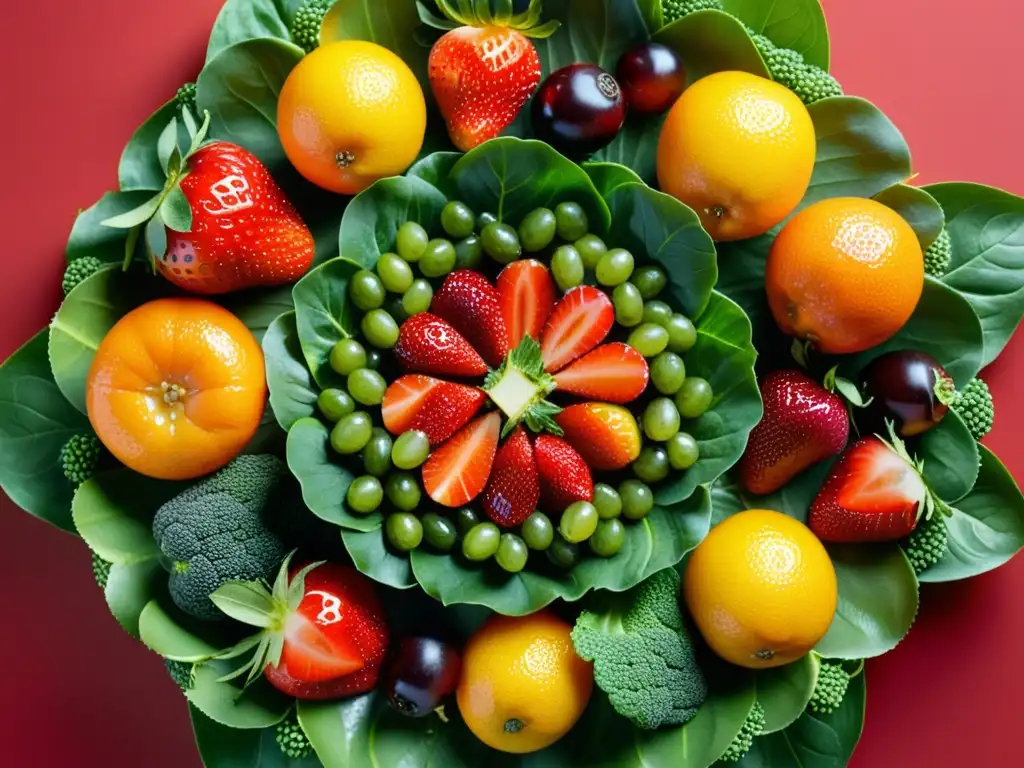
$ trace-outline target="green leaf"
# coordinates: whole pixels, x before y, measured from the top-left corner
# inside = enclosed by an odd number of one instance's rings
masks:
[[[275,38],[286,41],[290,40],[290,28],[297,12],[308,0],[228,0],[221,10],[215,22],[211,35],[206,56],[208,62],[223,50],[235,44],[258,38]]]
[[[199,752],[205,768],[320,768],[321,764],[314,754],[300,760],[288,758],[276,743],[276,728],[242,730],[221,725],[207,717],[194,706],[190,706],[190,715]]]
[[[291,286],[287,285],[269,288],[259,288],[236,292],[224,296],[219,302],[240,319],[253,334],[257,341],[261,342],[273,322],[282,314],[293,310],[292,290]]]
[[[154,190],[138,190],[127,192],[108,192],[93,206],[79,214],[74,223],[66,248],[66,260],[70,262],[88,256],[94,256],[102,261],[120,264],[124,261],[125,245],[129,231],[103,226],[101,222],[132,210],[153,198]]]
[[[141,613],[150,600],[162,591],[162,586],[166,584],[167,576],[156,560],[149,560],[130,565],[112,564],[105,589],[105,598],[112,614],[126,631],[135,638],[139,638],[139,625]]]
[[[764,35],[779,47],[792,49],[803,55],[805,61],[827,71],[829,67],[829,37],[826,22],[819,0],[776,0],[767,3],[762,0],[722,0],[724,9],[760,34]]]
[[[535,41],[541,58],[543,71],[547,74],[575,62],[591,62],[613,73],[620,56],[635,45],[646,41],[649,35],[647,20],[652,12],[641,7],[649,3],[625,2],[618,0],[594,0],[582,4],[573,0],[543,0],[543,14],[545,19],[562,21],[562,26],[552,37]]]
[[[187,233],[191,231],[193,218],[191,206],[180,186],[174,186],[168,192],[159,209],[159,216],[164,225],[170,229],[182,233]]]
[[[214,721],[232,728],[245,729],[257,729],[277,725],[284,717],[294,701],[271,687],[262,677],[244,690],[231,682],[220,682],[219,678],[231,670],[230,665],[224,662],[207,662],[196,667],[194,686],[185,694],[191,704]]]
[[[354,478],[353,474],[337,460],[341,458],[330,448],[330,434],[328,428],[316,418],[307,417],[295,421],[288,432],[286,455],[289,467],[301,486],[303,499],[307,507],[318,517],[330,523],[355,530],[367,531],[379,529],[383,519],[380,511],[365,515],[354,514],[347,509],[345,499],[348,488]]]
[[[780,731],[788,727],[802,715],[813,693],[818,678],[819,664],[814,654],[809,653],[795,662],[779,667],[757,671],[755,675],[756,696],[764,709],[766,718],[765,733]]]
[[[935,199],[924,189],[899,182],[873,196],[875,200],[882,203],[900,214],[910,225],[918,236],[922,250],[926,250],[939,237],[944,225],[944,211]]]
[[[447,197],[451,191],[449,185],[450,174],[456,163],[462,158],[463,154],[459,152],[439,151],[426,156],[413,165],[406,173],[406,177],[422,179],[439,190]]]
[[[341,536],[346,549],[358,569],[378,582],[397,589],[405,589],[415,586],[416,582],[408,555],[394,553],[386,542],[383,527],[365,532],[347,528],[341,529]]]
[[[177,112],[176,100],[171,99],[150,116],[135,132],[123,152],[119,163],[118,176],[120,189],[124,192],[139,190],[158,192],[162,190],[166,184],[167,176],[159,158],[157,149],[159,140],[163,132]]]
[[[922,582],[943,582],[963,579],[989,571],[1005,563],[1024,546],[1024,499],[1015,481],[1000,461],[989,449],[982,445],[979,449],[981,460],[977,481],[970,492],[956,503],[952,517],[945,518],[948,534],[948,550],[942,559],[919,576]]]
[[[244,624],[261,628],[267,628],[273,625],[276,606],[271,594],[258,582],[231,581],[222,585],[211,594],[210,598],[218,608],[228,616]]]
[[[158,137],[157,146],[157,154],[161,167],[167,176],[169,175],[172,167],[172,157],[177,149],[178,139],[178,121],[176,116],[172,116],[170,120]]]
[[[674,49],[683,59],[689,84],[714,72],[733,70],[748,72],[766,78],[770,78],[767,67],[750,36],[741,23],[731,15],[712,9],[692,13],[662,28],[652,39]]]
[[[304,360],[299,342],[294,310],[278,316],[271,324],[263,338],[262,344],[265,360],[270,403],[277,422],[284,430],[290,429],[298,420],[315,414],[318,389]]]
[[[926,187],[944,209],[947,229],[952,241],[952,262],[943,282],[960,292],[978,315],[983,330],[985,348],[980,361],[982,368],[992,362],[1004,348],[1024,315],[1024,199],[994,188],[969,183],[946,183]]]
[[[294,287],[292,292],[295,308],[297,329],[302,352],[313,378],[320,387],[344,386],[344,379],[334,372],[329,363],[330,352],[337,342],[356,333],[360,317],[348,299],[348,283],[352,276],[361,269],[361,265],[346,258],[341,257],[327,262],[307,273]]]
[[[36,517],[68,532],[76,532],[71,513],[71,504],[74,488],[64,476],[59,458],[62,446],[74,435],[92,432],[86,416],[66,400],[53,379],[47,353],[47,331],[41,331],[0,365],[0,454],[5,458],[0,463],[0,487],[15,504]]]
[[[952,503],[966,495],[973,487],[978,477],[980,460],[978,445],[960,416],[951,409],[939,424],[922,435],[915,452],[917,458],[924,461],[923,476],[928,485],[942,500]]]
[[[918,606],[918,583],[911,566],[899,545],[893,543],[869,545],[827,545],[835,569],[839,588],[838,607],[830,629],[814,649],[823,657],[840,659],[860,659],[878,656],[894,648],[908,632],[916,617]]]
[[[103,226],[115,229],[131,229],[148,221],[156,214],[163,199],[162,193],[157,193],[136,208],[106,219],[99,223]]]
[[[159,217],[154,217],[148,221],[145,227],[145,242],[149,258],[149,263],[152,263],[166,254],[167,248],[167,235],[166,228]],[[128,255],[126,251],[125,257],[126,261],[125,267],[128,267]]]
[[[167,659],[186,662],[199,662],[210,658],[233,644],[235,636],[225,630],[225,625],[207,621],[201,621],[186,615],[171,603],[164,587],[159,598],[150,600],[143,609],[139,618],[139,636],[143,643],[154,652]]]

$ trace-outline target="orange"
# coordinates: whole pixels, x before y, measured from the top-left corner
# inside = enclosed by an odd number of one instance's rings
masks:
[[[705,76],[687,89],[669,112],[658,141],[657,169],[660,188],[695,209],[704,227],[716,241],[729,241],[761,235],[785,219],[795,208],[807,190],[815,160],[816,145],[814,128],[808,111],[796,95],[782,85],[746,72],[728,71]]]
[[[549,612],[543,611],[524,617],[493,616],[474,634],[465,648],[457,701],[461,715],[473,734],[490,747],[509,753],[528,753],[547,747],[567,733],[581,716],[589,700],[593,686],[593,666],[577,656],[570,638],[571,625]]]
[[[813,342],[820,351],[830,354],[855,353],[878,345],[895,335],[911,317],[923,292],[924,264],[920,242],[908,223],[893,210],[873,200],[858,198],[834,198],[813,204],[792,218],[775,239],[767,260],[765,281],[769,305],[782,332]]]
[[[308,180],[330,191],[351,195],[360,192],[378,179],[402,174],[415,160],[423,144],[427,117],[424,93],[414,74],[401,58],[382,46],[364,41],[346,40],[323,45],[302,59],[286,79],[279,96],[277,111],[278,133],[285,152],[294,167]]]
[[[688,609],[709,646],[726,661],[749,668],[775,667],[790,663],[810,651],[829,629],[837,604],[837,583],[834,568],[824,546],[804,524],[777,511],[749,510],[730,517],[713,529],[692,554],[685,571],[683,589]]]
[[[242,322],[221,306],[200,299],[170,298],[148,302],[123,316],[101,341],[88,375],[86,400],[89,420],[102,443],[121,462],[141,474],[162,479],[187,479],[205,475],[223,466],[242,451],[259,426],[267,395],[262,349]]]

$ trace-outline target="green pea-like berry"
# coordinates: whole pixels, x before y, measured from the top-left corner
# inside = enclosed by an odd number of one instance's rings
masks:
[[[497,526],[491,522],[482,522],[477,524],[466,533],[462,542],[462,552],[467,559],[474,562],[482,562],[495,555],[500,545],[501,533]]]
[[[362,319],[360,328],[367,341],[373,346],[379,349],[390,349],[394,347],[399,337],[399,329],[398,325],[392,316],[382,309],[374,309],[367,313]]]
[[[385,529],[388,540],[393,547],[402,552],[408,552],[417,548],[422,542],[424,533],[422,524],[416,516],[406,512],[399,512],[388,515],[385,524]]]
[[[476,231],[481,232],[490,224],[498,221],[498,217],[494,214],[489,212],[483,212],[477,217],[476,224]]]
[[[405,292],[411,286],[414,279],[414,272],[407,262],[394,253],[384,253],[379,258],[375,269],[383,285],[387,291],[400,294]]]
[[[464,507],[455,511],[453,518],[460,535],[464,536],[480,522],[478,515],[472,508]]]
[[[521,256],[522,250],[518,235],[512,227],[506,224],[495,222],[486,226],[481,233],[481,239],[484,250],[491,258],[501,264],[507,264],[516,260]]]
[[[665,447],[667,452],[670,464],[675,470],[686,470],[693,466],[699,458],[699,446],[697,442],[688,432],[678,432],[666,441]]]
[[[644,410],[642,417],[643,428],[646,435],[650,440],[661,442],[666,441],[678,432],[680,424],[680,415],[673,401],[667,397],[658,397],[651,401]]]
[[[423,275],[429,278],[436,278],[449,274],[454,268],[456,261],[456,251],[454,246],[450,241],[443,239],[436,239],[430,241],[426,250],[419,262],[419,268]]]
[[[622,522],[617,519],[600,520],[594,533],[588,543],[592,552],[601,557],[612,557],[620,551],[625,541],[625,528]]]
[[[689,319],[680,314],[675,314],[670,318],[665,327],[669,335],[668,347],[671,351],[681,354],[688,352],[695,344],[697,340],[697,332],[695,327]]]
[[[549,548],[554,537],[554,528],[549,518],[542,512],[536,511],[522,524],[520,533],[528,546],[533,550],[542,551]]]
[[[624,282],[615,287],[612,294],[612,301],[615,313],[616,322],[621,326],[629,328],[637,326],[642,319],[644,305],[639,291],[632,283]]]
[[[347,376],[358,369],[367,367],[367,352],[363,345],[353,339],[342,339],[333,346],[329,358],[329,363],[332,369],[341,376]]]
[[[584,280],[585,272],[582,259],[578,251],[572,245],[563,245],[554,252],[551,262],[551,272],[559,290],[566,291],[581,284]]]
[[[673,313],[672,309],[667,303],[657,300],[645,302],[642,320],[645,323],[652,323],[657,325],[666,326],[672,317]]]
[[[563,202],[556,207],[555,212],[557,236],[565,241],[573,242],[587,234],[589,227],[588,217],[582,206],[574,202]]]
[[[548,208],[538,208],[527,214],[521,222],[518,232],[520,241],[524,250],[531,253],[535,253],[547,248],[555,238],[556,230],[556,215]]]
[[[682,418],[689,419],[700,418],[710,407],[713,400],[713,391],[711,385],[705,379],[698,377],[688,377],[675,396],[675,403]]]
[[[599,518],[603,520],[615,518],[619,517],[622,511],[622,500],[618,492],[610,485],[603,483],[598,483],[594,485],[592,502],[598,512]]]
[[[416,279],[402,297],[402,305],[404,310],[410,317],[416,314],[428,311],[430,307],[433,297],[433,290],[429,282],[423,279]]]
[[[473,234],[475,227],[475,216],[472,210],[465,204],[459,201],[451,201],[445,205],[441,213],[441,226],[449,237],[458,239],[465,238]]]
[[[646,445],[632,465],[634,473],[638,478],[646,483],[653,483],[661,481],[667,477],[670,469],[670,465],[667,452],[662,445]]]
[[[622,516],[629,520],[639,520],[644,518],[654,506],[653,492],[642,480],[629,479],[622,482],[617,489],[622,500]]]
[[[565,509],[559,523],[559,532],[565,540],[571,543],[578,543],[586,540],[595,532],[599,518],[598,511],[591,502],[577,501]]]
[[[398,468],[404,470],[411,470],[423,464],[429,455],[430,448],[429,439],[425,432],[415,430],[409,430],[398,437],[392,448],[392,462]]]
[[[407,221],[399,227],[396,237],[396,250],[399,256],[406,261],[413,263],[418,262],[426,251],[430,238],[426,230],[418,222]]]
[[[349,295],[355,305],[361,310],[366,311],[378,308],[382,306],[386,296],[386,291],[383,283],[378,275],[366,268],[355,273],[349,281]]]
[[[323,391],[318,395],[317,404],[319,411],[329,422],[334,423],[355,410],[355,403],[351,396],[343,390],[331,388]]]
[[[566,570],[570,569],[579,561],[580,557],[579,548],[577,544],[569,542],[559,535],[554,538],[546,552],[549,561],[557,567]]]
[[[500,538],[499,546],[494,558],[502,569],[510,573],[518,573],[525,567],[529,556],[529,550],[524,540],[514,533],[503,533]]]
[[[372,435],[372,421],[368,413],[360,411],[355,411],[344,416],[335,424],[330,433],[330,442],[335,451],[344,455],[359,453],[369,441]]]
[[[364,469],[367,473],[378,478],[386,476],[392,467],[390,455],[392,448],[392,438],[384,429],[377,427],[372,430],[371,437],[362,451],[362,457]]]
[[[454,546],[458,537],[458,532],[454,521],[430,511],[421,518],[424,531],[424,537],[428,544],[435,549],[442,552],[449,552]]]
[[[419,484],[414,475],[408,472],[393,472],[386,479],[384,486],[385,494],[390,502],[399,510],[409,512],[417,508],[420,502],[422,493]]]
[[[686,369],[683,359],[673,352],[666,351],[658,355],[650,362],[650,375],[651,381],[659,392],[666,395],[672,395],[678,392],[686,379]]]
[[[482,243],[478,235],[472,235],[460,241],[455,246],[456,256],[455,269],[463,269],[475,270],[482,264],[484,253]]]
[[[627,344],[632,347],[643,356],[649,358],[657,356],[666,349],[669,339],[668,331],[660,325],[645,322],[633,329],[627,339]]]
[[[661,293],[667,285],[667,275],[661,267],[655,266],[645,266],[636,269],[630,279],[631,283],[636,286],[645,301],[653,299]]]
[[[625,283],[632,274],[634,267],[634,258],[630,252],[620,248],[615,248],[605,253],[598,262],[595,269],[595,276],[600,284],[606,286],[615,286]]]
[[[602,256],[609,250],[603,240],[594,234],[586,234],[574,241],[574,246],[581,258],[586,269],[595,269]]]
[[[347,386],[352,398],[357,402],[365,406],[380,405],[387,388],[387,382],[379,372],[366,368],[362,368],[352,372],[347,378]]]
[[[349,486],[346,495],[346,501],[349,508],[355,512],[362,514],[368,514],[378,509],[383,501],[384,491],[379,479],[371,475],[366,475],[354,479]]]

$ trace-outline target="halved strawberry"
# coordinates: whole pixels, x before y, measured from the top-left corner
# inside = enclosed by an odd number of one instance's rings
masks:
[[[643,356],[629,345],[619,342],[613,342],[598,347],[554,375],[558,390],[586,397],[617,403],[627,403],[639,397],[646,388],[649,380],[649,368]]]
[[[486,399],[485,393],[478,388],[445,381],[418,374],[408,374],[398,378],[386,390],[382,403],[382,415],[385,427],[395,436],[409,430],[420,430],[427,434],[432,446],[442,443],[470,420],[480,408]]]
[[[491,367],[498,367],[509,352],[507,327],[499,302],[498,292],[484,276],[471,270],[458,270],[450,273],[434,296],[431,307],[433,313],[449,323],[465,337]]]
[[[429,313],[419,313],[406,320],[400,330],[399,338],[394,351],[397,359],[407,370],[433,374],[459,376],[478,376],[487,373],[488,367],[482,358],[456,329],[443,319]]]
[[[501,309],[508,334],[508,347],[513,350],[527,334],[538,341],[555,301],[555,286],[547,268],[537,260],[527,259],[513,262],[504,268],[497,278],[497,287]]]
[[[590,351],[604,340],[613,327],[615,318],[613,305],[606,293],[592,286],[583,285],[570,289],[554,307],[543,330],[540,342],[545,370],[549,372],[558,371],[574,360]]]
[[[541,505],[544,510],[553,515],[559,515],[571,504],[577,501],[593,501],[593,483],[590,470],[583,458],[571,445],[561,438],[545,434],[537,437],[534,448],[535,459],[540,480]]]
[[[555,417],[556,424],[563,429],[565,438],[579,453],[591,468],[603,470],[615,470],[624,468],[639,456],[641,448],[641,437],[637,423],[631,412],[622,406],[603,403],[584,403],[567,407]]]
[[[533,447],[525,430],[520,425],[499,449],[495,458],[489,481],[482,497],[482,505],[489,518],[498,525],[505,528],[512,528],[524,522],[536,508],[540,495],[540,489]]]
[[[501,419],[497,411],[477,417],[431,454],[421,471],[424,487],[431,499],[446,507],[459,507],[473,500],[484,490],[491,472],[499,439]]]

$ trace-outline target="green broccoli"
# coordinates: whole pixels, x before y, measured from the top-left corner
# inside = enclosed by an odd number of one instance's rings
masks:
[[[789,49],[777,47],[767,36],[753,33],[752,38],[766,65],[772,78],[794,92],[804,104],[809,105],[828,97],[843,95],[843,91],[837,80],[827,72],[816,66],[806,63],[800,53]]]
[[[64,272],[62,280],[62,291],[65,296],[69,294],[75,287],[89,277],[90,277],[101,268],[102,263],[98,258],[90,256],[85,256],[69,263]]]
[[[627,593],[604,593],[597,599],[602,601],[600,610],[584,610],[578,618],[571,634],[576,651],[583,659],[594,662],[595,681],[608,695],[613,708],[641,728],[652,729],[664,725],[681,725],[692,718],[706,697],[707,687],[705,679],[695,660],[691,641],[686,631],[678,603],[680,576],[674,569],[667,569],[657,573]]]
[[[812,712],[825,715],[833,713],[841,706],[851,679],[850,675],[840,664],[819,659],[819,672],[817,681],[808,706]]]
[[[994,423],[994,405],[990,390],[985,382],[978,377],[970,381],[956,396],[951,406],[965,422],[974,438],[979,441],[989,433]]]
[[[293,21],[290,30],[291,37],[295,43],[309,53],[319,47],[319,36],[323,20],[327,12],[332,6],[335,0],[308,0],[305,4],[299,8]]]
[[[196,101],[197,87],[195,83],[188,82],[182,85],[177,91],[175,97],[176,104],[179,111],[187,109],[194,115],[196,112]]]
[[[663,16],[666,25],[682,18],[691,13],[701,10],[712,9],[723,10],[723,5],[721,0],[662,0]]]
[[[758,737],[763,733],[766,721],[764,709],[760,703],[756,700],[741,728],[719,760],[729,762],[738,762],[749,752],[753,744],[754,739]]]
[[[195,679],[195,666],[193,663],[177,661],[165,659],[164,664],[169,675],[183,692],[190,690],[193,687]]]
[[[314,751],[293,710],[284,720],[277,725],[275,739],[282,753],[287,757],[294,760],[300,760],[309,756]]]
[[[942,559],[948,548],[948,531],[943,515],[935,511],[930,518],[921,520],[915,529],[901,544],[916,573],[919,574]]]
[[[950,234],[944,227],[937,239],[925,250],[924,258],[925,273],[934,277],[939,278],[945,275],[949,268],[952,256],[952,244]]]
[[[285,554],[284,545],[264,523],[264,511],[288,474],[285,465],[273,455],[242,455],[223,469],[183,492],[159,508],[152,523],[155,542],[170,565],[169,590],[174,603],[188,614],[203,619],[224,619],[223,613],[209,600],[209,595],[229,580],[257,581],[266,578],[278,568]]]
[[[63,472],[68,481],[77,486],[87,481],[93,476],[101,454],[102,446],[95,434],[77,434],[70,437],[62,447],[59,456]]]
[[[102,558],[93,551],[91,555],[92,571],[96,582],[101,590],[105,590],[108,580],[112,564]]]

